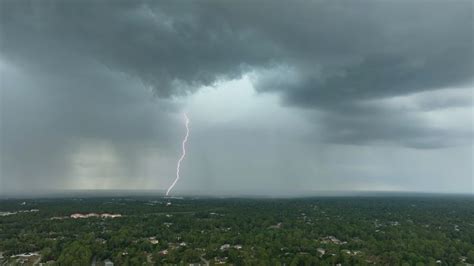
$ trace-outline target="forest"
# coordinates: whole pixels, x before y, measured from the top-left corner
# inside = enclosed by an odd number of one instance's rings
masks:
[[[34,264],[53,265],[222,265],[430,265],[468,265],[474,263],[474,198],[470,196],[450,196],[446,196],[374,197],[316,197],[285,199],[261,198],[218,198],[110,197],[47,199],[0,199],[0,265]]]

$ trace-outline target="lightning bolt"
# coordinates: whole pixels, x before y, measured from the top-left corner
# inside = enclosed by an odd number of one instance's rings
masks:
[[[186,144],[188,140],[189,134],[189,119],[185,112],[184,114],[186,131],[186,134],[182,142],[182,154],[178,161],[176,169],[176,177],[174,181],[168,189],[166,193],[166,196],[169,196],[168,195],[175,185],[179,179],[180,177],[180,167],[181,163],[184,159],[186,155]]]

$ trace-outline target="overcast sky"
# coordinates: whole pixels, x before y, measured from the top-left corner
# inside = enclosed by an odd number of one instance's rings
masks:
[[[177,194],[187,191],[203,194],[296,194],[311,191],[413,191],[459,193],[474,193],[473,157],[474,137],[473,2],[469,0],[437,1],[265,1],[53,1],[1,0],[0,5],[0,153],[0,194],[69,189],[139,189],[166,190],[173,181],[182,138],[185,134],[183,112],[189,115],[191,131],[187,156],[182,165],[181,177],[174,190]]]

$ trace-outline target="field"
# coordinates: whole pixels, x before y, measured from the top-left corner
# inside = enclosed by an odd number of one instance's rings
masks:
[[[48,199],[5,199],[0,201],[0,264],[39,263],[66,265],[143,265],[182,264],[189,263],[246,265],[250,264],[281,265],[365,265],[369,264],[412,265],[466,265],[474,262],[474,197],[448,196],[361,196],[357,197],[326,197],[283,199],[203,198],[119,197]]]

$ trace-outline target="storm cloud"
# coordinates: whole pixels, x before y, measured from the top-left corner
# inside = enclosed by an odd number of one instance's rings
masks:
[[[339,166],[331,161],[321,165],[326,156],[308,151],[306,156],[295,158],[305,142],[315,149],[333,147],[387,149],[440,153],[444,149],[454,149],[454,153],[467,155],[457,165],[464,183],[472,187],[472,167],[466,165],[472,157],[473,123],[473,1],[315,1],[203,1],[199,2],[143,1],[7,1],[0,2],[0,32],[2,172],[3,186],[20,189],[29,184],[40,186],[45,182],[57,182],[60,189],[72,180],[76,174],[115,177],[97,182],[102,187],[127,187],[130,177],[138,174],[171,176],[179,134],[178,110],[189,108],[195,110],[197,120],[211,106],[232,106],[231,101],[242,102],[235,110],[243,117],[231,120],[232,112],[224,112],[200,122],[209,126],[198,129],[199,141],[208,144],[194,152],[209,155],[191,168],[206,180],[215,180],[215,176],[241,165],[270,156],[272,163],[262,162],[242,174],[265,180],[265,172],[293,158],[297,163],[281,171],[280,183],[284,185],[292,174],[302,168],[300,184],[305,188],[305,176],[315,176],[303,159],[316,155],[321,176],[350,175],[350,171],[341,173],[331,169]],[[236,159],[214,161],[208,158],[227,152],[216,143],[228,137],[215,136],[215,131],[238,140],[243,150],[233,145]],[[212,90],[226,90],[233,82],[254,90],[254,94],[238,94],[237,90],[211,101]],[[257,152],[244,144],[258,142],[280,156]],[[250,112],[242,112],[247,98],[251,104],[260,103]],[[260,126],[265,118],[277,120],[267,128]],[[361,170],[354,179],[366,179],[369,173]],[[265,115],[273,109],[281,117],[269,118]],[[142,161],[147,157],[155,159],[156,165]],[[390,181],[396,188],[407,182]],[[419,183],[407,189],[422,189]],[[265,117],[254,122],[243,119]],[[85,169],[101,170],[92,174]],[[103,157],[90,159],[94,153]],[[354,163],[346,157],[346,165]],[[200,96],[206,90],[210,96]]]

